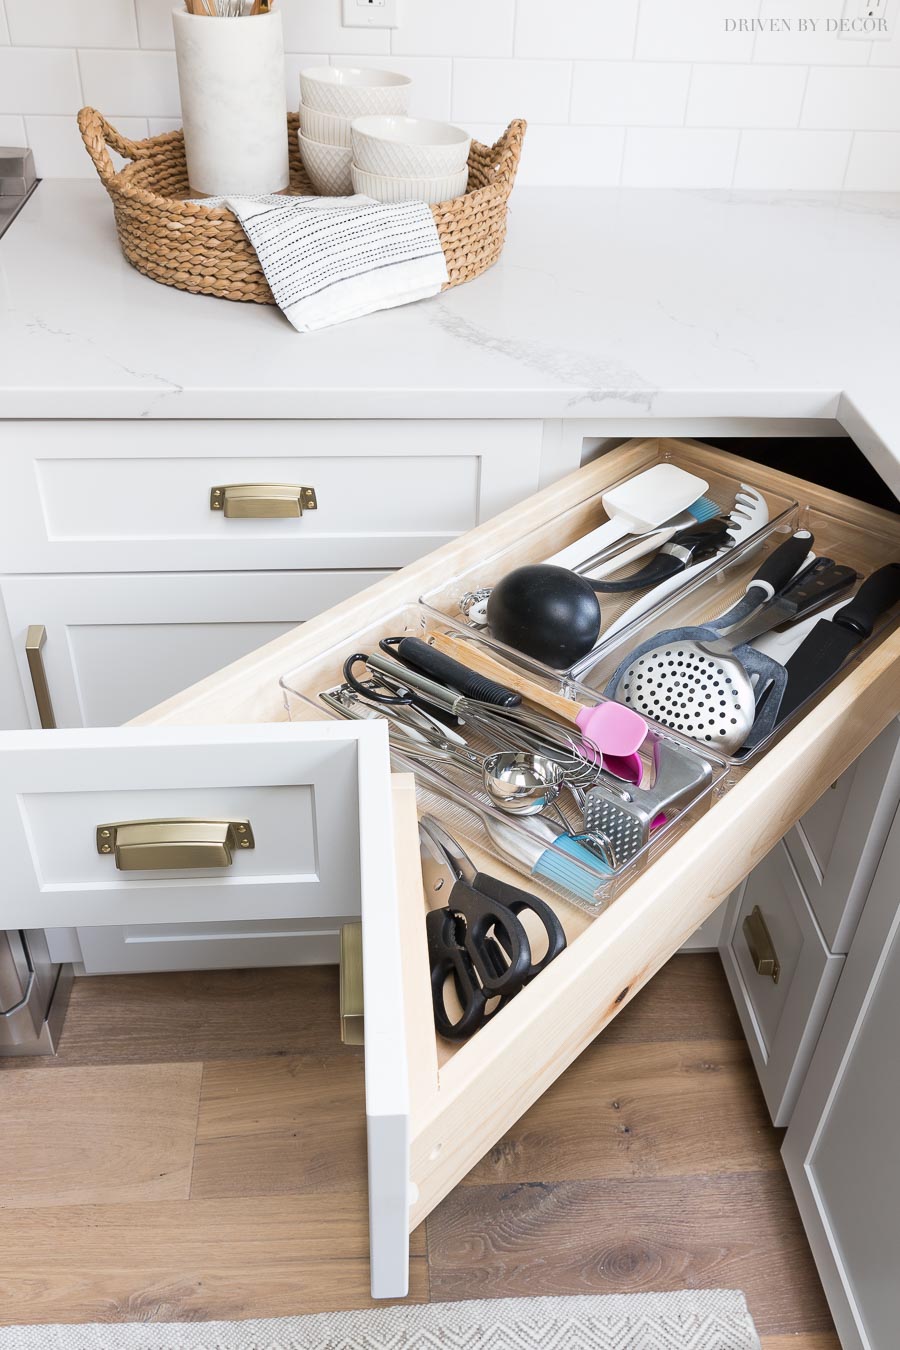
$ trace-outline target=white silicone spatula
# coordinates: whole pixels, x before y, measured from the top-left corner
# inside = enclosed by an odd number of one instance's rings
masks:
[[[542,562],[546,564],[573,569],[605,548],[630,534],[641,535],[652,531],[683,512],[703,495],[709,485],[706,481],[672,464],[664,463],[654,466],[601,495],[601,503],[609,519],[592,531]],[[468,622],[481,627],[487,623],[488,594],[486,590],[466,611]]]
[[[629,534],[639,535],[656,528],[686,509],[706,491],[709,483],[673,464],[661,463],[611,489],[601,496],[602,506],[609,519],[596,529],[546,560],[549,564],[573,568],[584,560]]]

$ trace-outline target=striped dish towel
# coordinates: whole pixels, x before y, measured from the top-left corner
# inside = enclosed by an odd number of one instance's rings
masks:
[[[423,202],[379,203],[363,195],[338,198],[268,196],[257,198],[229,197],[223,201],[236,215],[256,253],[277,304],[298,332],[306,332],[435,295],[450,278],[431,209]]]

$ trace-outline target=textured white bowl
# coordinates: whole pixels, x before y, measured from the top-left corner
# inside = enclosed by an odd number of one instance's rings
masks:
[[[300,72],[301,101],[307,107],[342,117],[352,118],[376,114],[403,114],[407,112],[412,81],[409,77],[391,71],[334,66],[308,68]]]
[[[364,171],[396,178],[411,177],[426,178],[456,174],[466,167],[472,138],[462,129],[443,122],[392,115],[357,117],[351,124],[351,143],[353,150],[353,162]]]
[[[352,151],[348,148],[326,144],[308,139],[302,132],[298,132],[301,157],[316,192],[324,196],[348,196],[353,191],[351,173]]]
[[[392,203],[413,200],[434,204],[460,196],[467,190],[468,168],[451,175],[436,177],[394,177],[369,173],[353,164],[351,168],[352,185],[355,191],[374,198],[379,201]]]
[[[350,119],[306,107],[302,104],[299,109],[300,123],[302,134],[310,140],[326,144],[347,148],[351,146]]]

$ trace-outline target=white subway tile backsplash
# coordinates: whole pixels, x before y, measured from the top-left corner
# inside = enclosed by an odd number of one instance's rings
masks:
[[[344,28],[341,22],[341,0],[281,0],[279,5],[282,15],[285,50],[289,52],[324,51],[334,53],[364,52],[386,54],[390,49],[390,29]],[[413,0],[415,6],[420,0]]]
[[[736,189],[838,190],[842,187],[852,135],[846,131],[813,131],[793,129],[789,130],[750,130],[742,132],[733,185]]]
[[[279,0],[285,35],[285,78],[289,109],[298,107],[300,68],[329,63],[393,68],[413,76],[412,114],[460,122],[482,139],[495,139],[514,116],[530,120],[520,181],[555,185],[623,182],[634,186],[824,188],[846,185],[849,190],[896,190],[900,185],[900,0],[888,0],[889,40],[846,40],[836,30],[847,0],[483,0],[401,0],[399,29],[343,28],[340,0]],[[130,135],[141,136],[181,125],[170,10],[179,0],[0,0],[0,140],[32,140],[46,175],[92,173],[72,116],[83,103],[93,103]]]
[[[869,68],[854,69],[817,68],[811,69],[800,125],[810,128],[866,130],[900,130],[900,78],[895,68]]]
[[[24,120],[21,116],[13,115],[0,115],[0,145],[19,148],[27,145]]]
[[[137,32],[133,0],[4,0],[11,41],[21,46],[134,48],[137,44]]]
[[[130,116],[178,116],[181,112],[174,52],[146,51],[121,52],[117,51],[81,50],[79,56],[84,92],[84,101],[105,113],[112,108]]]
[[[28,116],[25,120],[27,141],[34,153],[36,172],[40,177],[67,178],[96,178],[96,171],[83,143],[76,121],[70,117],[44,116]],[[148,134],[147,120],[143,118],[120,117],[112,116],[110,120],[119,132],[128,139],[144,139]],[[126,161],[110,151],[114,163],[117,169]]]
[[[900,132],[855,132],[844,184],[845,191],[900,191]]]
[[[515,0],[457,0],[449,5],[442,0],[406,0],[402,7],[400,27],[391,31],[391,52],[403,55],[453,55],[479,57],[512,56]],[[553,10],[548,10],[549,22],[553,22]]]
[[[575,62],[571,110],[572,123],[600,124],[628,126],[656,126],[681,125],[684,119],[691,69],[688,64],[628,62]]]
[[[518,116],[542,123],[566,123],[568,118],[572,68],[571,62],[514,60],[473,60],[460,58],[454,61],[451,115],[456,122],[507,120]]]
[[[392,54],[384,57],[362,56],[353,54],[346,57],[334,57],[334,62],[340,64],[350,64],[365,68],[385,68],[409,76],[413,81],[410,98],[410,115],[449,121],[451,114],[451,77],[453,63],[450,57],[407,57]]]
[[[744,0],[641,0],[635,56],[638,60],[716,61],[741,62],[749,60],[753,49],[754,36],[752,31],[731,30],[728,22],[736,24],[754,13],[756,5]]]
[[[515,52],[516,57],[628,60],[632,56],[637,20],[639,0],[555,0],[549,5],[546,0],[518,0],[516,13]]]
[[[582,186],[618,184],[625,129],[610,127],[575,127],[530,125],[526,134],[517,182],[527,185]]]
[[[865,65],[868,59],[870,42],[840,38],[836,27],[843,15],[845,0],[762,0],[759,16],[763,26],[757,37],[753,58],[755,63],[768,64],[783,63],[794,64]]]
[[[156,118],[152,117],[148,119],[148,132],[150,136],[154,136],[165,133],[181,129],[182,125],[182,118]]]
[[[767,67],[748,65],[741,66],[708,64],[695,67],[691,85],[686,121],[687,125],[732,128],[794,127],[798,125],[807,75],[807,68],[787,66]]]
[[[175,7],[174,0],[135,0],[139,44],[142,48],[153,49],[174,49],[172,11]]]
[[[637,187],[711,188],[729,187],[731,183],[739,135],[737,131],[688,128],[628,128],[622,170],[622,185]]]
[[[60,114],[75,114],[83,104],[76,52],[70,49],[31,49],[8,46],[0,49],[0,112],[19,114],[37,113]]]

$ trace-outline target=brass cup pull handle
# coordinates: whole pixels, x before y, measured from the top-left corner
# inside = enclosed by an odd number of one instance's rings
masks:
[[[46,630],[44,625],[30,625],[27,630],[25,644],[26,656],[41,727],[47,729],[54,729],[56,725],[43,658],[42,650],[46,640]]]
[[[758,974],[772,979],[773,983],[777,984],[780,977],[780,963],[766,923],[759,906],[755,906],[750,914],[745,916],[742,927],[751,959]]]
[[[118,870],[136,871],[226,867],[231,865],[234,852],[253,849],[255,845],[252,828],[248,820],[225,820],[174,818],[104,824],[96,828],[96,845],[98,853],[113,856]]]
[[[318,509],[315,488],[300,485],[251,483],[216,486],[210,490],[210,510],[222,513],[226,518],[239,519],[272,519],[295,518],[302,516],[303,512]]]
[[[362,924],[355,923],[342,926],[340,944],[340,1010],[342,1043],[349,1045],[363,1045],[364,1039]]]

